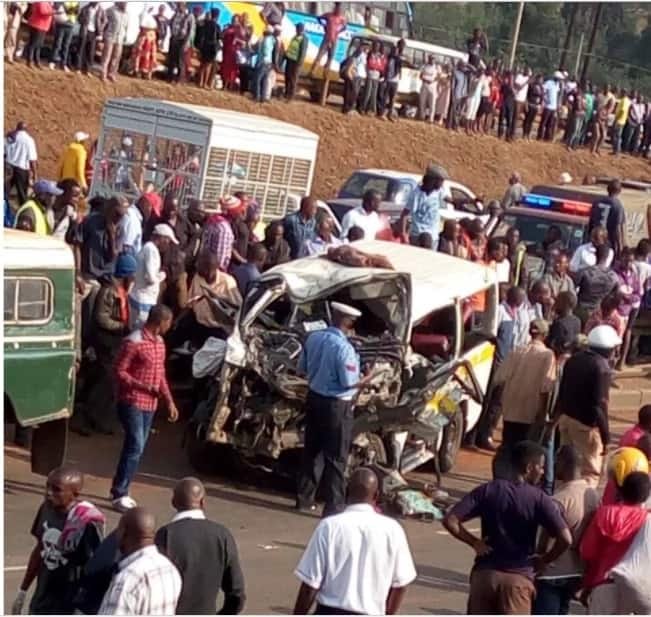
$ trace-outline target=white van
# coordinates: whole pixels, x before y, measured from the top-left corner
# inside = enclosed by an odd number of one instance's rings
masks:
[[[133,199],[150,187],[163,196],[173,191],[184,207],[192,197],[213,205],[224,195],[242,191],[255,198],[263,207],[262,218],[266,221],[282,217],[293,210],[289,195],[309,195],[315,168],[319,136],[301,127],[259,115],[240,113],[228,110],[145,98],[116,98],[107,100],[103,110],[101,128],[93,166],[90,195],[122,193]]]
[[[210,443],[229,444],[244,460],[282,473],[293,453],[302,448],[303,402],[307,392],[307,382],[296,366],[308,334],[331,324],[330,301],[347,302],[362,311],[353,341],[363,364],[373,365],[375,377],[357,397],[349,468],[374,462],[404,473],[431,459],[442,473],[452,468],[463,438],[478,422],[492,367],[497,329],[498,285],[494,269],[421,248],[382,241],[360,241],[350,245],[365,253],[385,256],[394,269],[343,265],[323,256],[300,259],[268,270],[250,289],[237,316],[232,334],[226,342],[225,362],[215,382],[213,398],[198,407],[189,447],[190,462],[200,469],[211,454]],[[471,308],[480,295],[485,303],[481,319],[473,319]]]

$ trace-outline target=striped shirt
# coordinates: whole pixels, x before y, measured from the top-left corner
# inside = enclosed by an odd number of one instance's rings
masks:
[[[121,615],[174,615],[181,590],[182,582],[179,572],[169,559],[160,553],[156,546],[152,545],[136,551],[119,562],[118,569],[104,597],[98,614]]]

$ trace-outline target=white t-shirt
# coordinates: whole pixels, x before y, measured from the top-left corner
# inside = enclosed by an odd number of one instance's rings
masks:
[[[591,242],[578,247],[575,252],[569,264],[569,269],[572,273],[576,273],[588,267],[596,265],[596,248]],[[609,255],[606,263],[606,267],[610,267],[613,261],[614,253],[612,249],[609,249]]]
[[[315,530],[294,574],[304,583],[313,589],[318,589],[317,602],[322,605],[356,613],[370,615],[385,615],[385,605],[390,589],[405,587],[415,579],[417,574],[404,530],[398,522],[375,512],[370,504],[349,505],[344,512],[323,519]]]
[[[530,77],[520,73],[516,75],[514,82],[515,88],[516,102],[523,103],[527,102],[527,97]]]
[[[491,90],[491,77],[487,75],[480,76],[481,92],[481,97],[489,97]]]
[[[7,163],[14,167],[26,170],[30,170],[30,162],[37,162],[37,153],[35,141],[26,131],[22,130],[16,133],[13,142],[8,139],[5,142],[5,156]]]
[[[353,209],[349,210],[343,218],[342,223],[342,239],[346,239],[351,228],[357,226],[364,230],[364,240],[373,240],[382,228],[382,222],[377,212],[367,213],[361,205]]]
[[[651,280],[651,264],[643,261],[635,261],[633,265],[637,272],[638,276],[640,280],[641,287],[644,291]]]
[[[421,69],[421,79],[423,82],[430,83],[434,81],[437,77],[439,72],[438,66],[435,64],[429,65],[431,64],[425,64]]]
[[[137,266],[133,288],[130,294],[133,299],[140,304],[149,305],[154,305],[157,303],[160,291],[160,285],[165,279],[165,272],[161,272],[161,258],[159,250],[153,242],[147,242],[143,247],[137,257]]]

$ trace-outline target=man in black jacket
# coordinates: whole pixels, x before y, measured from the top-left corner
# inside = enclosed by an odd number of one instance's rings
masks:
[[[183,585],[176,612],[178,614],[215,614],[217,598],[220,589],[224,594],[224,604],[217,614],[239,614],[243,609],[245,600],[244,579],[240,566],[236,543],[232,535],[224,526],[206,519],[204,512],[205,487],[197,478],[188,477],[179,481],[174,489],[172,503],[177,513],[169,524],[158,530],[155,542],[161,552],[175,564],[181,574]]]

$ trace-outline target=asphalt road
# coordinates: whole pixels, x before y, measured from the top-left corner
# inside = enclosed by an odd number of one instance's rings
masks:
[[[226,476],[202,476],[207,488],[206,512],[208,516],[230,528],[238,544],[247,584],[247,614],[291,613],[298,586],[293,571],[318,520],[313,516],[292,512],[293,496],[280,490],[268,479]],[[438,522],[430,523],[407,519],[404,523],[418,572],[418,578],[408,591],[401,612],[414,614],[421,613],[457,614],[465,612],[468,573],[472,564],[472,551],[451,538]],[[44,494],[44,478],[31,473],[27,453],[5,443],[5,590],[4,608],[7,613],[22,578],[33,541],[29,534],[31,523]],[[190,467],[181,446],[182,425],[170,425],[159,417],[132,490],[132,496],[155,513],[159,524],[167,522],[173,514],[170,502],[172,487],[176,479],[189,475],[196,475]],[[111,510],[108,493],[122,438],[119,433],[113,436],[71,437],[68,461],[87,473],[84,496],[95,503],[107,513],[110,530],[116,525],[119,515]],[[487,454],[462,451],[453,472],[444,476],[442,487],[457,499],[490,476],[490,458]],[[634,413],[612,413],[613,431],[616,436],[633,421]],[[471,528],[478,531],[478,523]]]

